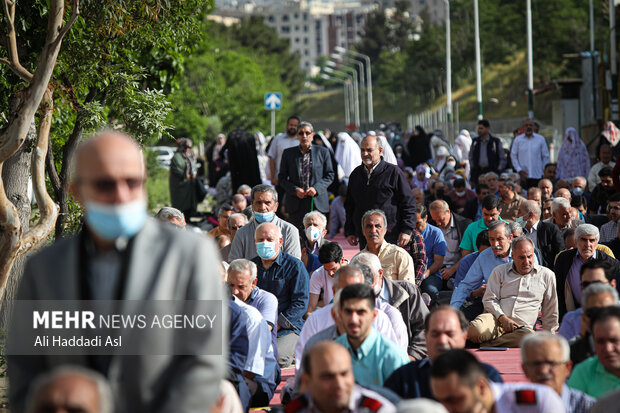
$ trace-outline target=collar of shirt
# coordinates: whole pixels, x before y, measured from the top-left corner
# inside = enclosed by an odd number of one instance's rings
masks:
[[[263,265],[262,260],[258,260],[258,265],[263,269],[267,271],[273,267],[275,265],[279,266],[278,267],[282,265],[283,256],[283,252],[282,247],[281,247],[276,258],[273,262],[271,266],[267,269],[265,269]]]
[[[502,263],[507,263],[512,262],[511,255],[511,248],[510,248],[507,256],[502,258],[495,254],[495,252],[490,248],[493,252],[492,251],[493,257],[497,260],[504,262]]]
[[[380,157],[380,159],[375,165],[374,164],[370,170],[364,165],[364,170],[365,170],[368,177],[370,177],[374,171],[381,162],[382,159]]]
[[[311,153],[312,147],[312,145],[309,146],[306,152],[303,152],[301,148],[301,144],[299,147],[299,152],[303,155],[307,153]]]
[[[582,257],[578,250],[577,251],[575,256],[575,260],[581,264],[585,263],[585,262]],[[587,261],[591,260],[592,259],[596,259],[597,257],[597,255],[598,249],[595,249],[593,254]]]
[[[531,271],[530,272],[526,274],[522,274],[517,271],[514,261],[513,260],[511,267],[509,271],[513,273],[517,276],[525,276],[537,274],[539,270],[540,269],[538,265],[534,264]]]
[[[456,227],[454,220],[454,217],[452,213],[451,212],[451,217],[450,222],[448,228],[448,230]]]
[[[384,286],[386,285],[385,280],[383,280],[382,285],[381,291],[378,298],[387,303],[389,303],[390,297],[388,289]]]
[[[537,231],[538,225],[539,227],[540,220],[540,218],[535,224],[534,223],[532,227],[529,231],[528,229],[528,232]]]
[[[378,339],[378,334],[372,326],[370,332],[362,344],[358,349],[353,349],[350,344],[349,339],[345,340],[346,346],[349,350],[354,358],[361,359],[367,356],[375,345]]]

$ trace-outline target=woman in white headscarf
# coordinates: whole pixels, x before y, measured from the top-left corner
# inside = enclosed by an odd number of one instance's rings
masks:
[[[585,145],[580,138],[576,129],[572,127],[566,128],[564,141],[559,151],[556,174],[556,179],[571,179],[577,176],[587,177],[590,169],[590,161],[587,149]]]
[[[454,150],[454,154],[457,160],[464,169],[467,177],[469,178],[470,174],[469,154],[471,145],[472,145],[472,140],[469,133],[466,129],[463,129],[455,140]]]
[[[362,163],[360,147],[355,142],[348,133],[344,132],[338,133],[338,143],[335,154],[336,161],[342,168],[344,172],[344,176],[348,178],[351,172]]]
[[[378,139],[381,139],[383,150],[382,156],[384,161],[395,165],[398,165],[397,160],[392,148],[389,144],[386,137],[382,134],[377,134]]]

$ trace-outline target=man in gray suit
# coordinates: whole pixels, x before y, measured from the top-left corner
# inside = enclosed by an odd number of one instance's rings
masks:
[[[328,215],[329,209],[328,193],[327,189],[334,181],[334,172],[329,149],[312,144],[314,136],[313,125],[308,122],[301,122],[298,127],[297,133],[300,144],[283,151],[278,178],[278,183],[285,189],[284,205],[289,216],[289,220],[296,228],[304,230],[303,217],[313,209]]]
[[[104,132],[84,143],[78,150],[70,190],[85,209],[85,227],[77,236],[58,240],[29,259],[17,295],[17,300],[121,300],[121,309],[125,310],[135,301],[152,303],[156,300],[175,300],[189,306],[197,300],[217,300],[223,319],[227,318],[226,306],[221,305],[223,294],[218,266],[218,255],[212,240],[155,221],[146,215],[145,170],[141,151],[129,136],[116,132]],[[146,329],[139,338],[145,349],[155,340],[166,346],[165,355],[151,356],[145,351],[135,355],[51,355],[44,351],[26,356],[19,352],[8,356],[11,412],[23,412],[29,386],[37,376],[61,365],[79,365],[98,371],[108,378],[115,394],[116,412],[204,412],[217,402],[220,382],[224,374],[227,349],[222,336],[209,332],[194,335],[189,345],[196,349],[220,348],[219,354],[212,356],[195,355],[175,356],[172,349],[179,346],[178,329],[155,333]],[[227,323],[223,322],[223,335],[227,337]],[[20,339],[9,334],[9,342]]]

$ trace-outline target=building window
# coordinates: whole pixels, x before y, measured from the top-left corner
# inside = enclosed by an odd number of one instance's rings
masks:
[[[281,29],[281,33],[290,33],[290,27],[288,26],[282,26]]]
[[[276,20],[275,19],[273,15],[269,15],[271,16],[268,16],[268,22],[272,23]]]
[[[303,13],[303,19],[305,22],[308,18],[308,14],[307,13]]]
[[[303,28],[304,32],[308,32],[308,26],[306,25],[305,24]]]
[[[295,26],[295,31],[299,31],[299,26]]]
[[[309,52],[306,48],[304,51],[304,55],[307,56],[309,55]]]
[[[321,21],[319,20],[317,20],[315,26],[318,32],[319,29],[320,31],[321,25]]]
[[[295,43],[299,43],[300,41],[301,40],[297,37],[296,39],[295,37]]]
[[[299,17],[298,13],[295,13],[294,15],[294,19],[298,19]]]
[[[283,14],[285,15],[282,15],[282,22],[288,22],[289,20],[289,16],[287,14]]]
[[[308,38],[304,38],[304,44],[306,44],[307,46],[308,42]]]

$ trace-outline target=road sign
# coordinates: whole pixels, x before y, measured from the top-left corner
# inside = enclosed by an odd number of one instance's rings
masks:
[[[277,110],[281,109],[282,98],[281,93],[277,92],[267,92],[264,96],[264,105],[266,110]]]

